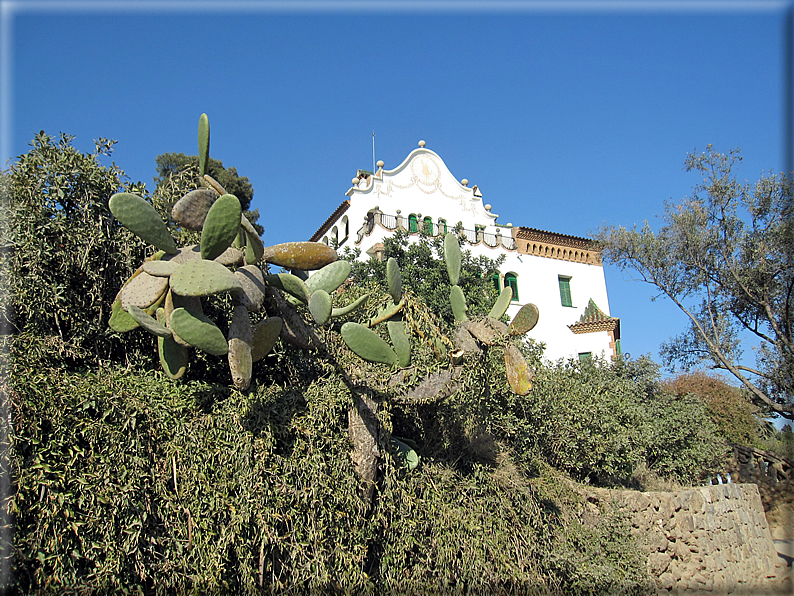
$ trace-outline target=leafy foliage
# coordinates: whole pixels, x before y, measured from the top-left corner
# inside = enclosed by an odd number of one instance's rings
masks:
[[[110,306],[121,282],[131,274],[144,255],[144,244],[115,222],[107,207],[107,197],[121,188],[131,188],[136,186],[124,181],[124,172],[115,166],[104,167],[98,158],[111,154],[114,141],[99,139],[94,154],[83,154],[71,146],[72,137],[63,134],[58,141],[42,132],[33,139],[31,151],[21,156],[4,176],[8,224],[2,228],[2,277],[11,280],[9,300],[0,305],[0,314],[6,326],[15,332],[27,331],[45,335],[57,335],[62,340],[83,348],[97,358],[105,358],[112,353],[119,354],[119,346],[106,327]]]
[[[738,182],[731,169],[740,158],[737,151],[720,155],[709,145],[702,155],[691,154],[686,161],[686,169],[703,174],[703,184],[697,186],[693,195],[678,205],[666,204],[663,227],[655,233],[646,222],[642,230],[610,227],[601,228],[596,237],[602,244],[604,261],[639,273],[640,279],[655,286],[661,294],[672,300],[690,318],[690,327],[686,332],[664,344],[661,350],[668,365],[679,363],[687,370],[704,362],[728,372],[741,382],[759,406],[771,409],[788,418],[794,418],[794,319],[794,195],[794,180],[782,175],[764,175],[753,185]],[[740,364],[743,333],[758,342],[758,365],[754,368]]]
[[[721,377],[701,372],[680,375],[663,383],[663,387],[668,391],[680,397],[690,394],[696,396],[706,404],[711,418],[716,424],[718,434],[730,443],[751,446],[757,446],[761,421],[758,416],[758,408],[749,401],[742,390],[727,383]]]
[[[15,359],[10,392],[13,414],[12,464],[16,491],[10,502],[16,521],[14,588],[21,593],[56,591],[176,593],[196,591],[245,593],[292,590],[303,592],[392,592],[543,593],[567,591],[578,585],[643,594],[645,567],[635,543],[611,528],[620,522],[604,511],[603,529],[578,522],[582,498],[565,490],[565,480],[540,460],[515,463],[506,444],[475,440],[477,428],[501,432],[491,421],[492,407],[511,394],[498,368],[489,386],[476,384],[485,374],[476,366],[465,372],[468,390],[438,404],[404,404],[378,413],[386,430],[378,444],[386,455],[390,430],[415,437],[422,453],[422,465],[410,472],[387,456],[374,505],[363,499],[350,460],[346,430],[351,384],[378,378],[383,365],[361,363],[341,347],[336,334],[326,333],[331,361],[288,348],[271,353],[256,374],[257,385],[246,393],[196,379],[173,384],[159,372],[136,374],[112,365],[95,372],[75,372],[47,366],[50,347],[35,336],[15,336],[12,349],[30,355],[30,360]],[[433,352],[421,343],[417,350],[417,366],[432,367]],[[385,383],[369,385],[379,404],[395,391]],[[424,424],[440,433],[413,432]],[[353,371],[347,380],[339,370]],[[576,566],[564,563],[577,556]]]
[[[613,363],[568,361],[538,371],[531,403],[526,406],[527,431],[523,441],[526,449],[533,449],[552,464],[579,479],[601,484],[631,485],[632,471],[641,464],[658,474],[686,482],[695,482],[726,455],[727,447],[716,431],[703,403],[691,397],[676,397],[661,390],[658,379],[658,369],[649,359],[643,358],[636,360],[618,360]]]
[[[341,257],[349,259],[353,267],[352,277],[355,284],[368,280],[378,281],[384,291],[388,290],[386,283],[386,263],[390,257],[396,258],[399,265],[404,285],[420,298],[430,311],[436,313],[448,326],[452,326],[455,320],[450,303],[450,283],[443,255],[443,237],[420,236],[418,241],[412,242],[408,233],[402,230],[383,240],[384,248],[382,260],[372,258],[364,262],[356,260],[358,254],[348,249],[342,252]],[[459,285],[463,291],[470,315],[483,315],[488,313],[499,295],[490,277],[497,271],[504,257],[494,260],[483,256],[475,257],[468,251],[463,251]]]
[[[240,202],[244,213],[260,235],[264,232],[264,228],[256,223],[259,217],[259,210],[250,211],[250,207],[254,192],[253,186],[247,177],[239,175],[235,167],[224,167],[222,161],[210,157],[208,161],[207,174],[217,181],[228,193],[236,196]],[[182,153],[164,153],[155,158],[157,175],[154,179],[157,189],[170,183],[172,178],[178,178],[186,175],[194,179],[199,179],[199,157],[195,155],[188,156]],[[168,206],[168,216],[170,222],[170,209],[173,204]]]

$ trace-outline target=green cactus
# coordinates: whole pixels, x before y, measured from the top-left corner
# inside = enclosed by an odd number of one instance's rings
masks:
[[[410,471],[416,468],[420,462],[420,458],[415,449],[417,448],[416,443],[408,439],[399,439],[393,436],[390,439],[390,443],[395,453],[396,458],[404,464],[408,469]]]
[[[178,251],[174,240],[160,216],[155,210],[152,205],[139,196],[131,193],[116,193],[110,199],[108,205],[111,212],[120,223],[143,240],[170,254],[174,254]]]
[[[341,329],[341,334],[343,339],[348,347],[361,358],[369,361],[392,365],[398,363],[398,357],[394,350],[375,332],[362,325],[352,322],[346,322]]]
[[[325,290],[319,289],[312,293],[308,302],[308,306],[313,318],[318,325],[325,325],[331,317],[332,309],[332,301],[330,295]]]
[[[246,216],[242,214],[241,221],[241,226],[244,232],[246,240],[245,257],[245,263],[250,265],[262,260],[264,253],[264,245],[256,230]]]
[[[391,341],[395,351],[398,356],[398,363],[401,368],[409,367],[411,359],[411,348],[409,336],[406,334],[404,321],[400,320],[389,320],[386,324]]]
[[[513,292],[511,286],[505,286],[502,290],[496,302],[489,313],[488,316],[494,319],[498,320],[504,315],[508,308],[512,299]]]
[[[167,337],[171,336],[171,331],[148,314],[142,309],[134,305],[130,305],[126,309],[130,316],[135,319],[142,328],[159,337]]]
[[[508,343],[505,348],[504,356],[507,379],[512,391],[518,395],[526,395],[532,390],[532,374],[526,361],[518,348],[513,343]]]
[[[462,259],[461,251],[458,239],[455,234],[450,232],[445,235],[444,242],[444,249],[445,261],[450,282],[452,286],[458,286]]]
[[[123,309],[121,301],[121,289],[115,299],[112,305],[111,314],[109,321],[109,325],[112,330],[118,333],[124,333],[136,328],[139,326],[138,322]]]
[[[526,333],[535,327],[539,319],[539,313],[538,308],[534,304],[528,303],[523,306],[515,316],[509,326],[509,331],[510,335],[520,335]]]
[[[252,338],[252,362],[256,362],[264,358],[271,350],[280,336],[283,323],[281,317],[269,317],[260,321],[253,327]]]
[[[228,343],[220,329],[209,318],[202,314],[191,312],[182,307],[174,309],[170,316],[170,324],[175,333],[191,345],[212,355],[221,356],[228,354]]]
[[[305,282],[296,276],[288,273],[268,274],[264,279],[267,284],[277,288],[296,298],[300,302],[304,304],[308,304],[311,294]]]
[[[167,277],[155,277],[142,270],[132,277],[122,289],[121,294],[121,304],[126,311],[130,305],[142,308],[147,308],[156,302],[164,293],[168,287],[169,282]]]
[[[205,296],[228,291],[235,293],[239,293],[243,291],[242,285],[235,275],[218,262],[201,259],[185,263],[169,278],[171,287],[175,293],[185,296]]]
[[[142,268],[144,272],[151,276],[158,277],[169,277],[176,271],[180,264],[172,261],[153,260],[155,261],[147,261],[142,264]]]
[[[466,301],[462,289],[457,285],[453,285],[450,292],[450,302],[454,317],[457,322],[467,321],[468,317],[466,313],[467,309]]]
[[[305,281],[307,287],[312,293],[316,290],[323,290],[329,294],[333,292],[343,284],[349,278],[352,268],[350,262],[346,260],[337,260],[323,267],[307,278]]]
[[[242,292],[237,296],[238,301],[250,311],[258,312],[261,308],[264,300],[265,286],[265,282],[264,275],[259,267],[252,265],[245,265],[234,272],[235,277],[239,280],[242,287]]]
[[[236,196],[227,194],[219,197],[210,207],[203,225],[200,245],[202,258],[210,260],[217,258],[229,248],[236,237],[240,228],[242,212],[240,203]]]
[[[332,318],[344,316],[353,312],[364,305],[370,297],[369,294],[367,294],[360,297],[352,303],[344,307],[337,308],[333,308],[331,314]]]
[[[207,169],[209,160],[210,129],[207,115],[202,113],[199,120],[198,133],[199,161],[199,165],[200,175],[203,176],[207,173]]]
[[[177,380],[184,376],[189,359],[188,351],[186,347],[176,342],[174,336],[158,336],[157,340],[159,360],[164,371],[167,377],[173,380]],[[159,308],[156,313],[156,318],[157,322],[164,326],[166,325],[165,309]]]
[[[228,349],[228,360],[233,383],[237,389],[243,391],[249,387],[252,376],[252,351],[253,333],[248,311],[244,306],[239,305],[235,307],[229,328]]]
[[[264,248],[263,257],[266,262],[288,269],[296,268],[306,271],[317,270],[337,260],[338,256],[335,250],[322,243],[314,242],[289,242]]]
[[[395,304],[399,303],[402,297],[402,278],[398,263],[393,257],[390,257],[387,262],[386,269],[386,275],[389,295],[391,295],[392,299]]]
[[[191,230],[198,231],[202,230],[205,219],[210,208],[216,200],[218,195],[214,190],[206,189],[196,189],[188,193],[176,202],[173,207],[171,213],[172,218],[183,227]]]

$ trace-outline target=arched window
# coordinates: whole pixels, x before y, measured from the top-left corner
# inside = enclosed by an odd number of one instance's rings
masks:
[[[504,287],[510,286],[512,290],[512,301],[518,301],[519,297],[517,283],[517,276],[514,272],[510,272],[505,274],[504,279]]]
[[[445,219],[439,219],[438,225],[439,231],[440,234],[446,235],[448,232],[447,223]]]
[[[324,236],[321,241],[323,243],[326,245],[330,244],[327,236]]]
[[[348,216],[344,215],[342,219],[343,238],[342,242],[348,238],[349,236],[349,223]]]
[[[430,217],[425,217],[423,220],[423,229],[424,233],[430,236],[434,235],[433,234],[433,225],[432,218]]]
[[[412,233],[417,233],[418,231],[418,222],[417,218],[415,214],[410,214],[408,219],[409,223],[409,232]]]
[[[335,226],[332,227],[330,240],[333,244],[334,249],[339,243],[338,228]]]

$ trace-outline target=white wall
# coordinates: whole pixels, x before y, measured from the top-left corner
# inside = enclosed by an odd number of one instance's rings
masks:
[[[497,216],[486,209],[480,193],[456,180],[439,156],[426,148],[415,149],[395,170],[380,170],[367,181],[352,187],[347,193],[351,205],[325,235],[330,241],[335,226],[338,230],[338,240],[342,241],[344,234],[343,216],[347,216],[349,224],[349,237],[339,247],[360,248],[363,260],[367,258],[367,250],[393,233],[376,225],[371,235],[365,236],[360,244],[356,244],[357,237],[369,211],[376,207],[384,214],[395,216],[399,210],[407,229],[409,214],[422,214],[419,220],[420,230],[423,217],[430,216],[435,224],[441,216],[445,219],[450,229],[461,221],[465,229],[474,230],[476,225],[483,227],[485,233],[511,236],[509,227],[495,225]],[[514,301],[507,313],[512,317],[526,303],[535,303],[540,313],[538,325],[527,336],[546,343],[545,357],[549,360],[574,357],[583,352],[607,356],[611,355],[608,332],[574,334],[567,326],[579,321],[591,298],[605,314],[610,315],[604,272],[601,266],[523,254],[497,247],[463,244],[462,249],[494,259],[501,254],[507,255],[501,273],[514,272],[517,276],[519,301]],[[561,306],[558,276],[569,276],[573,307]]]

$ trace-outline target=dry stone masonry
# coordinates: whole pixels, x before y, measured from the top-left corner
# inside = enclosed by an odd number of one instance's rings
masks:
[[[774,589],[777,553],[767,522],[758,489],[755,484],[724,484],[689,489],[675,493],[595,490],[596,499],[611,501],[631,520],[633,535],[643,540],[648,550],[648,570],[654,579],[658,594],[677,593],[751,594],[768,593]]]

